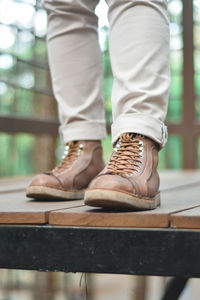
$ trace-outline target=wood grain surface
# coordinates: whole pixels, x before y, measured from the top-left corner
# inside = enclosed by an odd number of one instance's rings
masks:
[[[25,191],[17,191],[19,192],[3,193],[0,194],[0,224],[5,224],[9,223],[16,224],[41,224],[48,223],[48,217],[50,211],[60,209],[72,207],[82,205],[83,201],[82,200],[70,201],[39,201],[28,199],[25,195]]]
[[[176,228],[195,229],[200,229],[200,206],[198,206],[198,207],[174,214],[170,216],[170,224],[172,228]]]
[[[198,215],[199,209],[186,213],[187,210],[195,207],[200,206],[200,171],[160,171],[161,183],[161,206],[155,210],[147,211],[114,211],[104,210],[100,208],[95,209],[83,205],[83,200],[67,201],[37,201],[26,198],[25,193],[25,189],[32,177],[24,178],[7,178],[0,181],[0,224],[44,224],[49,223],[53,225],[80,226],[109,227],[119,227],[164,228],[169,227],[170,223],[173,227],[188,228],[200,228],[200,221]]]
[[[160,190],[162,191],[171,189],[175,189],[183,186],[189,186],[191,185],[200,183],[200,171],[198,170],[189,170],[185,171],[179,170],[162,170],[164,171],[159,171],[160,179]]]
[[[175,190],[163,191],[161,194],[161,207],[154,210],[146,211],[137,211],[133,212],[127,211],[106,211],[102,209],[95,209],[88,207],[83,207],[73,208],[66,210],[60,210],[51,212],[49,218],[49,223],[53,225],[83,226],[108,227],[129,227],[152,228],[152,227],[159,228],[169,227],[170,215],[176,212],[182,211],[200,205],[199,195],[200,193],[200,185],[195,185],[188,187],[180,187]]]
[[[6,193],[18,191],[23,191],[27,187],[30,182],[32,178],[32,176],[28,177],[14,177],[2,179],[0,179],[0,194],[2,193]]]

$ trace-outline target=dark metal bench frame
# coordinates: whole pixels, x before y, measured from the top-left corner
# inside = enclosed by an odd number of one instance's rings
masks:
[[[200,277],[200,269],[199,265],[200,259],[200,237],[199,230],[163,229],[103,228],[62,227],[46,225],[0,225],[0,268],[33,270],[42,271],[53,271],[74,272],[128,274],[143,275],[174,276],[176,277],[168,286],[165,294],[162,299],[177,299],[185,285],[189,277]]]
[[[0,228],[0,268],[17,269],[23,269],[43,271],[84,272],[89,273],[109,273],[124,274],[147,275],[172,276],[200,277],[200,234],[198,230],[155,229],[111,228],[99,228],[63,227],[44,225],[40,226],[36,225],[2,225]]]

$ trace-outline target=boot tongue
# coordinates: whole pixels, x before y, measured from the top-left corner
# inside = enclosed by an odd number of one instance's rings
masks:
[[[77,141],[71,141],[67,143],[67,146],[70,148],[76,145],[77,143]]]
[[[79,143],[78,141],[71,141],[66,143],[65,151],[61,161],[59,165],[54,169],[51,171],[56,175],[57,175],[71,166],[74,161],[77,157],[78,153]]]
[[[120,135],[120,141],[124,143],[126,143],[134,140],[136,136],[136,134],[134,133],[124,133]]]

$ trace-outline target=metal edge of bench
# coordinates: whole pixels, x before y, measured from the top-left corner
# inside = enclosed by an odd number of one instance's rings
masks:
[[[200,277],[200,232],[196,230],[158,229],[102,228],[62,227],[45,225],[41,226],[33,225],[0,225],[0,268],[33,270],[44,271],[54,271],[75,272],[129,274],[144,275],[177,276],[196,277]]]

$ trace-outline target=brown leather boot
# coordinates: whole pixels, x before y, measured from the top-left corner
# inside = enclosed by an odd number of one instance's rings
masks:
[[[125,133],[121,135],[119,140],[108,164],[104,169],[90,184],[85,194],[85,204],[92,206],[117,208],[148,209],[154,209],[160,204],[159,181],[159,176],[157,171],[158,157],[158,151],[159,149],[158,144],[149,138],[133,133]]]
[[[27,189],[26,193],[27,197],[39,199],[83,199],[85,190],[92,179],[104,168],[104,164],[102,158],[102,149],[100,141],[72,141],[67,144],[65,155],[60,164],[56,168],[51,171],[40,174],[35,176],[30,184]]]

